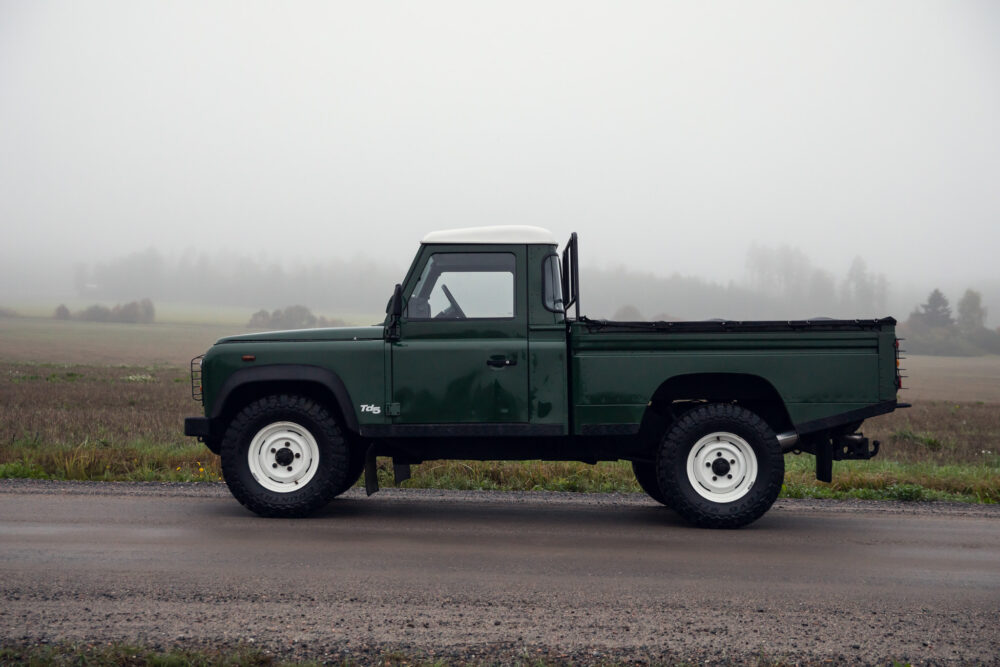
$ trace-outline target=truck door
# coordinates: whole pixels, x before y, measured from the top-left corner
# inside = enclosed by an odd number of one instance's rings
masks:
[[[400,339],[392,343],[392,393],[394,424],[495,424],[528,422],[527,316],[524,292],[525,246],[429,246],[424,248],[420,260],[404,290],[406,307],[400,320]]]

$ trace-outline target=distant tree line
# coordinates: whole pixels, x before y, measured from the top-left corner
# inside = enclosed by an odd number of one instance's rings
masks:
[[[585,311],[588,315],[630,320],[713,319],[749,320],[772,319],[780,320],[825,317],[858,318],[875,318],[887,315],[889,283],[883,274],[872,272],[861,257],[854,258],[840,281],[834,274],[814,266],[800,250],[787,246],[776,247],[754,246],[747,252],[745,281],[721,284],[678,274],[666,277],[624,269],[602,270],[583,266],[581,279]]]
[[[626,267],[601,268],[585,261],[581,267],[581,313],[598,318],[671,320],[686,319],[777,320],[827,318],[882,318],[911,298],[893,294],[886,276],[870,268],[862,257],[853,258],[839,275],[814,265],[802,251],[789,246],[753,246],[746,254],[744,279],[724,283],[680,274],[665,276]],[[146,293],[152,300],[261,308],[247,325],[258,329],[323,327],[323,319],[284,304],[308,304],[321,312],[379,318],[394,284],[402,280],[407,266],[389,266],[365,259],[301,262],[285,267],[268,257],[257,258],[190,251],[172,260],[152,249],[76,268],[75,280],[78,294],[96,299],[123,300]],[[964,325],[962,303],[952,326],[924,325],[917,317],[902,324],[917,346],[911,351],[970,354],[991,349],[992,332],[985,326],[985,311],[980,297],[983,326]]]
[[[267,330],[284,329],[301,329],[323,327],[344,326],[344,321],[337,319],[314,315],[306,306],[294,305],[269,312],[263,309],[253,314],[246,326],[251,329]]]
[[[139,301],[134,301],[109,307],[97,304],[72,314],[64,304],[60,304],[53,313],[54,318],[60,320],[75,320],[95,322],[111,322],[141,324],[149,324],[155,322],[155,306],[149,298],[145,298]]]
[[[915,309],[900,328],[901,333],[906,339],[904,347],[909,352],[917,354],[972,356],[984,354],[1000,354],[1000,331],[986,327],[987,310],[982,306],[982,295],[975,290],[967,289],[959,301],[957,308],[957,317],[953,317],[949,301],[939,289],[934,289],[929,295],[926,302]]]
[[[268,257],[261,258],[190,251],[174,259],[168,259],[156,249],[147,250],[91,264],[78,264],[75,268],[75,287],[78,295],[87,298],[122,301],[134,298],[137,294],[146,295],[157,302],[197,303],[255,308],[263,306],[273,309],[296,303],[305,303],[320,311],[370,315],[381,311],[392,292],[393,285],[402,279],[408,266],[386,267],[364,258],[296,264],[286,267]]]

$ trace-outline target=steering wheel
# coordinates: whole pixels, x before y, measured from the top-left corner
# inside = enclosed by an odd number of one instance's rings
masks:
[[[449,302],[451,308],[454,312],[456,319],[468,319],[464,312],[455,299],[447,286],[442,283],[442,290]]]

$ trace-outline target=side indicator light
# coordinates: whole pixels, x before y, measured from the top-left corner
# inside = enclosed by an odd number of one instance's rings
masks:
[[[255,355],[251,355],[247,354],[249,355],[242,355],[241,359],[245,362],[252,362],[256,359]]]

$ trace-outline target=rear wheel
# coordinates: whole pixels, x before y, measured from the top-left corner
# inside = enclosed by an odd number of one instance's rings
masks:
[[[657,459],[657,475],[666,503],[692,524],[703,527],[734,528],[746,525],[756,520],[770,508],[780,491],[784,475],[784,459],[776,437],[771,428],[756,414],[735,404],[709,404],[689,411],[671,427],[662,440]]]
[[[656,473],[656,467],[654,463],[640,462],[633,461],[632,466],[636,479],[641,488],[653,499],[662,504],[667,505],[666,500],[660,488]]]
[[[335,419],[325,408],[309,398],[291,395],[273,395],[254,401],[242,409],[229,424],[221,444],[222,469],[226,483],[238,501],[252,511],[262,516],[277,517],[297,517],[307,515],[321,508],[356,480],[347,481],[352,470],[350,451]]]

